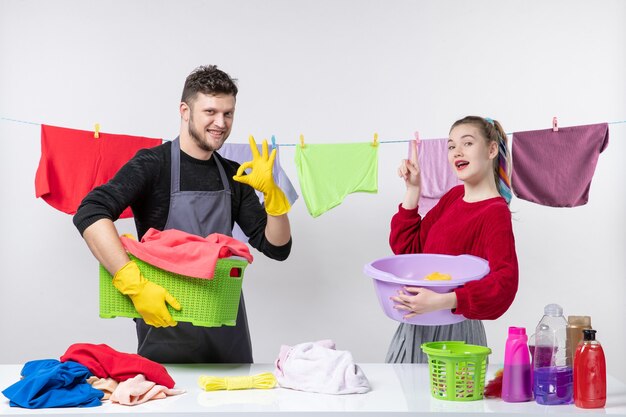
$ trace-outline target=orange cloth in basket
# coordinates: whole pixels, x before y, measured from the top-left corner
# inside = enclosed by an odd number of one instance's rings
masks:
[[[210,234],[205,238],[174,229],[159,231],[151,227],[139,242],[124,236],[121,237],[122,244],[127,251],[136,257],[154,266],[170,272],[192,277],[209,279],[213,278],[216,264],[219,258],[224,258],[232,256],[239,256],[245,258],[250,264],[253,260],[247,245],[229,236],[217,233]]]

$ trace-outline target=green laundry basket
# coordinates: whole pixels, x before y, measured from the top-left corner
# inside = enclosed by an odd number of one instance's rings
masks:
[[[443,400],[456,401],[468,401],[479,400],[483,398],[486,370],[486,360],[491,351],[488,347],[467,344],[461,341],[447,341],[445,342],[429,342],[421,345],[422,351],[428,355],[430,378],[430,388],[432,397]]]
[[[177,274],[163,270],[147,263],[129,254],[132,260],[136,262],[143,276],[147,279],[163,287],[178,300],[183,308],[178,312],[168,305],[169,311],[175,321],[190,322],[197,326],[209,327],[230,326],[235,326],[242,286],[243,273],[248,264],[246,260],[238,257],[222,258],[217,261],[212,279],[196,278]],[[133,304],[129,297],[120,293],[112,284],[112,275],[100,264],[99,274],[100,280],[99,288],[100,317],[105,318],[123,317],[140,318],[141,316],[135,309]]]

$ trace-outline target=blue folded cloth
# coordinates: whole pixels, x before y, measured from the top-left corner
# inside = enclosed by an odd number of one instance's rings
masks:
[[[104,393],[92,387],[86,380],[92,374],[85,366],[73,361],[62,362],[52,359],[44,359],[27,362],[21,371],[22,379],[1,392],[10,400],[10,407],[20,407],[32,409],[60,407],[88,407],[99,406]]]

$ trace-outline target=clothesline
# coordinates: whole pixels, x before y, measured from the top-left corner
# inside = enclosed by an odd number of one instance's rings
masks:
[[[588,202],[589,186],[600,154],[609,144],[609,125],[605,123],[561,127],[556,134],[550,129],[522,131],[515,131],[511,156],[516,165],[511,172],[511,183],[517,197],[540,204],[556,207],[574,207]],[[141,149],[161,146],[162,139],[108,133],[103,141],[93,138],[99,130],[80,130],[41,124],[42,153],[35,180],[36,194],[58,210],[73,214],[86,194],[96,187],[106,183]],[[316,217],[340,204],[347,195],[357,192],[376,193],[378,189],[378,164],[381,147],[373,145],[372,141],[354,143],[309,145],[310,153],[295,146],[296,153],[293,159],[297,169],[301,192],[311,216]],[[421,152],[421,168],[427,178],[434,179],[427,194],[425,183],[422,189],[422,197],[437,200],[448,190],[459,182],[454,169],[448,164],[445,156],[448,152],[447,139],[433,139],[423,141],[425,152]],[[240,164],[250,161],[253,152],[247,143],[225,143],[220,153],[222,157]],[[275,182],[289,199],[289,193],[281,184],[281,177],[290,182],[276,158]],[[569,154],[565,164],[559,157],[564,153]],[[421,202],[420,207],[426,211],[427,203]],[[337,176],[337,166],[342,168],[342,174]],[[554,178],[563,179],[556,185]],[[379,142],[374,134],[374,144]],[[229,148],[233,156],[227,156]],[[77,171],[86,175],[75,175]]]
[[[20,123],[40,126],[41,123],[32,122],[9,118],[4,117],[0,116],[0,120],[4,120],[9,121]],[[408,139],[404,140],[380,140],[377,142],[383,144],[400,143],[405,143],[409,142],[414,139]],[[298,143],[277,143],[276,146],[298,146]],[[619,124],[626,123],[626,120],[607,122],[608,125]],[[506,134],[510,136],[514,133],[508,131]],[[436,138],[423,138],[422,140],[427,140],[434,139]],[[163,140],[168,140],[167,138]]]

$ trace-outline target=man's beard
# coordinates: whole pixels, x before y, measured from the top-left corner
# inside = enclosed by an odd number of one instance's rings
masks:
[[[205,140],[204,136],[194,128],[193,119],[191,115],[190,116],[188,127],[188,132],[191,137],[196,145],[201,149],[208,152],[212,152],[216,151],[220,149],[223,143],[216,147],[212,146],[209,142]]]

